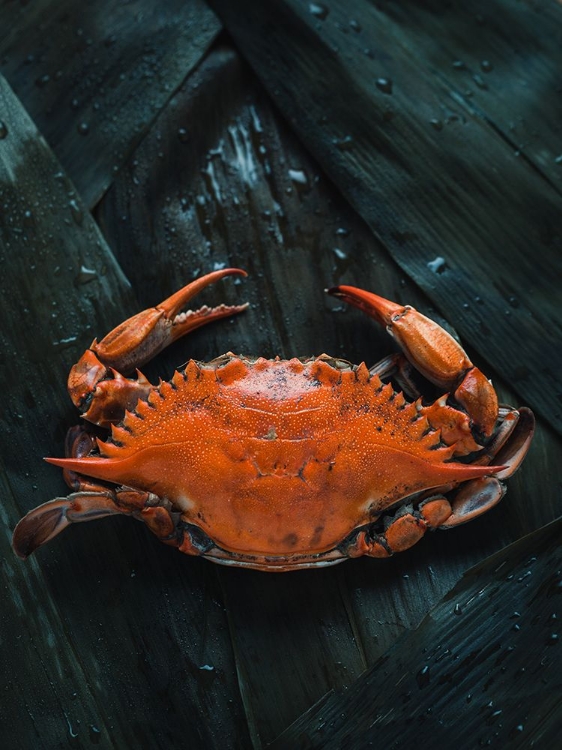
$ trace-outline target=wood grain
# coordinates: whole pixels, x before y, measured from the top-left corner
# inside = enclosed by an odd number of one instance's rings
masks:
[[[86,204],[91,208],[106,190],[122,163],[184,78],[196,65],[220,30],[218,19],[202,0],[174,1],[158,5],[143,0],[132,3],[116,4],[110,1],[83,3],[76,0],[41,0],[32,4],[3,2],[0,11],[0,71],[8,80],[72,179]]]
[[[503,134],[507,115],[527,117],[513,83],[504,86],[503,79],[519,75],[509,64],[510,55],[533,55],[553,95],[557,71],[562,61],[562,45],[552,51],[535,40],[549,37],[551,22],[537,10],[495,6],[494,14],[488,13],[489,40],[501,22],[516,29],[520,48],[502,38],[492,47],[499,60],[490,80],[502,104],[487,109],[489,91],[475,84],[470,90],[441,54],[440,68],[426,53],[433,18],[430,12],[425,32],[410,33],[375,5],[361,1],[354,4],[352,17],[346,3],[336,1],[328,6],[280,0],[265,5],[249,0],[236,5],[217,0],[212,4],[277,105],[310,152],[384,244],[400,267],[416,281],[460,333],[556,430],[560,431],[562,402],[560,388],[562,313],[559,298],[562,275],[560,220],[562,197],[533,160],[532,150],[525,159]],[[454,32],[446,37],[451,61],[462,60],[466,50],[450,17]],[[532,15],[534,34],[524,32]],[[466,7],[457,14],[461,22],[470,11]],[[541,110],[534,110],[533,123],[541,119]],[[551,14],[562,16],[562,10],[552,5]],[[557,96],[552,107],[561,107]]]
[[[482,26],[476,1],[441,13],[437,3],[379,4],[331,5],[324,19],[308,5],[270,3],[267,25],[255,7],[242,3],[226,34],[200,59],[220,24],[169,28],[175,13],[211,13],[201,4],[166,5],[161,35],[152,38],[143,3],[123,6],[123,30],[112,13],[101,19],[91,7],[84,12],[93,39],[68,66],[91,60],[112,23],[116,33],[108,54],[108,76],[123,95],[134,97],[140,120],[122,118],[128,107],[114,95],[103,100],[103,118],[116,124],[105,140],[76,139],[77,114],[54,106],[62,94],[55,79],[42,87],[20,82],[23,105],[3,83],[0,94],[1,383],[2,485],[0,562],[6,595],[0,618],[0,747],[263,748],[328,692],[347,689],[359,697],[354,725],[362,731],[374,707],[361,703],[366,669],[397,662],[397,639],[406,644],[429,611],[441,602],[466,569],[561,514],[560,435],[542,418],[524,467],[510,480],[505,501],[484,517],[451,532],[429,534],[412,549],[387,561],[358,559],[332,569],[277,575],[225,568],[178,554],[127,518],[74,526],[25,563],[15,560],[8,544],[14,524],[27,509],[67,491],[58,472],[41,461],[43,455],[62,455],[65,432],[78,418],[65,392],[67,370],[89,343],[132,312],[153,305],[192,277],[224,265],[240,265],[250,273],[245,280],[227,279],[202,293],[200,303],[252,302],[246,314],[192,333],[145,369],[154,383],[190,358],[208,360],[227,350],[271,357],[327,353],[370,365],[393,350],[393,342],[371,320],[325,295],[324,288],[340,283],[360,285],[457,326],[472,359],[491,377],[503,401],[516,404],[541,389],[553,418],[556,402],[544,379],[556,375],[559,254],[557,171],[549,160],[556,142],[555,98],[545,95],[559,50],[542,31],[558,17],[559,7],[500,3]],[[12,50],[2,64],[26,77],[25,55],[43,55],[38,25],[28,46],[19,32],[51,8],[55,27],[59,9],[44,1],[32,7],[4,3],[0,15],[14,22],[0,42]],[[401,693],[388,676],[378,695],[401,711],[424,711],[430,690],[464,708],[464,683],[439,683],[439,652],[430,666],[431,687]],[[183,48],[170,71],[139,82],[129,71],[148,33],[162,61],[189,37],[208,41]],[[451,649],[461,662],[472,653],[467,631],[491,628],[488,609],[466,609],[466,617],[439,620],[457,637]],[[517,711],[501,670],[494,686],[502,718],[483,712],[483,742],[509,730]],[[525,119],[508,128],[526,58],[541,96],[534,107],[532,91],[520,95]],[[550,708],[539,680],[561,666],[555,645],[545,672],[529,672],[528,702]],[[62,168],[25,110],[60,142],[96,145],[79,153],[70,147]],[[405,681],[420,672],[417,634],[399,654]],[[70,54],[81,23],[75,13],[60,32],[61,55]],[[525,609],[525,621],[543,629],[544,601],[540,598]],[[523,588],[506,584],[505,603],[518,610]],[[480,70],[488,89],[473,81],[481,59],[492,58],[493,70]],[[320,738],[318,726],[303,717],[304,737]],[[334,710],[334,731],[354,732]],[[116,141],[124,143],[116,162],[107,158]],[[348,121],[359,129],[355,142],[346,140]],[[526,719],[522,742],[540,725]],[[539,580],[544,562],[539,555],[531,580]],[[463,59],[466,69],[449,65],[448,57]],[[243,63],[237,44],[262,79]],[[508,336],[506,308],[516,322]],[[545,643],[536,638],[538,663]],[[529,300],[519,295],[523,278]]]
[[[418,746],[470,748],[495,744],[518,748],[556,745],[559,737],[562,702],[559,647],[559,622],[562,615],[560,592],[561,549],[559,542],[562,524],[560,519],[502,550],[471,570],[427,616],[418,629],[405,635],[345,693],[329,694],[271,745],[272,750],[300,748],[330,750],[342,748],[354,750],[380,744],[391,749]]]

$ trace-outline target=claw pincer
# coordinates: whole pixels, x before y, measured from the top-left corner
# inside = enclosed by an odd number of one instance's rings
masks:
[[[138,369],[176,340],[199,327],[218,319],[244,311],[248,305],[222,305],[211,308],[204,306],[195,311],[180,313],[183,307],[197,294],[209,285],[228,275],[247,275],[242,269],[225,268],[211,273],[190,283],[153,308],[145,310],[124,321],[103,338],[99,343],[95,339],[90,347],[72,368],[68,380],[68,390],[74,405],[81,409],[88,403],[88,409],[81,415],[88,421],[106,427],[122,418],[125,409],[132,409],[140,398],[146,398],[152,387]],[[137,378],[133,380],[122,377],[137,370]],[[100,386],[103,381],[107,387]]]
[[[237,356],[230,352],[206,364],[192,360],[169,380],[154,387],[138,369],[174,341],[203,324],[246,310],[247,305],[223,305],[180,312],[189,300],[208,285],[228,275],[246,275],[243,270],[227,268],[197,279],[158,305],[124,321],[98,343],[96,339],[70,372],[67,389],[87,424],[69,431],[65,459],[46,459],[61,468],[72,493],[31,510],[14,530],[13,547],[24,558],[72,523],[121,513],[142,521],[163,542],[191,555],[203,555],[218,563],[276,571],[331,565],[356,556],[388,557],[413,545],[430,529],[453,527],[479,515],[498,503],[505,491],[503,481],[519,467],[528,449],[535,424],[530,410],[499,406],[493,385],[471,361],[459,343],[436,323],[415,310],[354,287],[338,286],[329,292],[366,312],[387,328],[403,351],[370,368],[325,356],[285,360]],[[415,373],[444,392],[436,400],[426,400]]]

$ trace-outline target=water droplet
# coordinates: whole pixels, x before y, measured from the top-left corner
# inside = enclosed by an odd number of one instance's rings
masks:
[[[189,140],[189,134],[187,129],[183,127],[179,127],[181,128],[178,128],[177,133],[178,138],[181,143],[187,143]]]
[[[385,94],[389,95],[392,94],[393,87],[393,83],[391,79],[382,77],[376,80],[376,85],[379,90]]]
[[[344,251],[339,248],[333,248],[333,251],[337,258],[341,260],[346,260],[348,256],[347,255]]]
[[[354,19],[349,20],[349,25],[352,30],[358,33],[361,32],[362,28],[358,21]]]
[[[459,70],[465,69],[466,67],[465,63],[461,60],[456,60],[452,62],[452,67]]]
[[[77,128],[77,132],[81,135],[88,135],[90,128],[87,122],[82,122],[78,124]]]
[[[481,69],[485,72],[489,72],[493,70],[493,66],[491,62],[487,60],[482,60],[480,64]]]
[[[73,728],[68,717],[66,717],[68,728],[69,733],[71,738],[74,739],[78,737],[79,736],[79,732]]]
[[[301,169],[289,169],[288,172],[289,178],[294,182],[300,185],[307,185],[308,179],[306,173]]]
[[[309,12],[315,17],[321,20],[325,20],[329,14],[329,10],[326,6],[316,3],[309,3]]]
[[[333,142],[337,149],[341,151],[346,151],[351,149],[353,145],[353,138],[349,135],[342,138],[336,139]]]
[[[426,665],[416,674],[416,680],[419,688],[422,689],[426,687],[430,682],[430,669],[428,665]]]
[[[90,741],[94,744],[98,744],[100,740],[101,734],[101,730],[97,727],[94,725],[90,725],[89,727],[89,731]]]
[[[39,77],[35,80],[35,83],[37,87],[41,88],[45,86],[49,83],[50,79],[50,75],[46,74]]]
[[[4,139],[7,137],[8,133],[8,129],[6,125],[3,121],[0,121],[0,140]]]
[[[447,266],[445,259],[438,255],[434,260],[427,263],[427,267],[434,273],[439,274],[443,273],[446,270]]]
[[[437,119],[432,119],[431,118],[430,123],[435,130],[440,131],[443,129],[443,123],[441,120]]]
[[[489,716],[487,720],[487,724],[490,725],[496,722],[497,720],[502,714],[503,713],[501,709],[497,709]]]
[[[458,603],[456,603],[453,611],[455,615],[461,615],[462,613],[462,608],[460,604]]]
[[[340,236],[345,237],[349,236],[350,232],[348,229],[341,227],[336,230],[336,235]]]
[[[73,199],[69,201],[69,205],[72,217],[76,224],[79,226],[83,225],[84,216],[83,212],[76,200]]]
[[[547,644],[550,645],[554,645],[558,643],[559,641],[559,635],[556,633],[551,633],[548,639],[547,640]]]
[[[524,724],[519,724],[510,731],[509,737],[512,739],[516,738],[519,734],[523,732],[524,728]]]
[[[90,282],[97,278],[97,272],[93,269],[87,268],[86,266],[82,265],[79,272],[77,280],[79,284],[85,284]]]
[[[489,88],[487,84],[484,80],[479,74],[475,74],[473,77],[474,82],[475,82],[478,87],[485,90]]]

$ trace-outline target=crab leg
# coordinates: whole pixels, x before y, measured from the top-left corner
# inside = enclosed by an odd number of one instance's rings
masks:
[[[112,515],[121,514],[131,516],[145,523],[150,530],[164,543],[176,547],[186,554],[201,555],[205,549],[193,541],[185,525],[180,522],[179,513],[173,513],[166,501],[151,493],[121,487],[104,491],[75,492],[64,498],[57,498],[41,505],[31,511],[20,520],[13,533],[12,546],[15,552],[20,558],[25,559],[37,549],[52,539],[73,523],[90,521]]]
[[[389,333],[395,338],[409,360],[425,377],[436,385],[454,394],[456,401],[462,405],[479,431],[488,438],[492,433],[498,417],[498,400],[493,386],[480,370],[474,366],[465,351],[455,339],[439,325],[410,306],[402,306],[369,292],[349,286],[339,286],[329,290],[330,294],[340,298],[362,310],[386,327]]]
[[[233,268],[226,268],[210,273],[190,283],[155,307],[147,309],[124,321],[98,342],[94,340],[91,346],[71,369],[68,380],[68,390],[74,405],[84,410],[82,416],[89,421],[102,426],[108,426],[122,418],[126,409],[132,409],[139,398],[145,398],[153,387],[138,369],[170,344],[194,329],[213,321],[245,310],[247,305],[221,305],[211,308],[204,306],[194,311],[180,312],[189,300],[207,286],[228,275],[247,275],[244,270]],[[137,379],[123,377],[137,369]]]

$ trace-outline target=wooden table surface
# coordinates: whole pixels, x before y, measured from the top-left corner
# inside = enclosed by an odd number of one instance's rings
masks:
[[[417,746],[416,732],[403,733],[403,722],[417,722],[429,747],[476,746],[551,747],[562,726],[561,702],[559,524],[548,525],[561,514],[562,310],[562,9],[557,2],[345,2],[227,0],[124,4],[39,0],[32,4],[0,3],[0,184],[2,444],[0,663],[0,746],[4,748],[252,748]],[[214,565],[162,545],[141,525],[121,518],[74,526],[24,563],[9,548],[13,526],[32,506],[67,493],[61,475],[41,457],[62,455],[65,431],[78,419],[66,392],[67,371],[93,339],[141,308],[153,305],[195,276],[227,265],[245,268],[248,279],[223,281],[203,293],[207,304],[251,302],[246,314],[196,331],[146,368],[150,378],[166,377],[189,358],[208,360],[226,351],[284,357],[326,353],[370,365],[395,349],[391,340],[367,318],[326,296],[323,289],[341,283],[358,285],[426,312],[458,333],[474,361],[491,377],[504,402],[533,407],[539,419],[535,440],[522,470],[509,480],[507,497],[494,511],[452,532],[429,534],[414,548],[389,560],[357,559],[333,568],[274,575]],[[432,715],[431,684],[440,716]],[[524,669],[525,690],[514,684]]]

